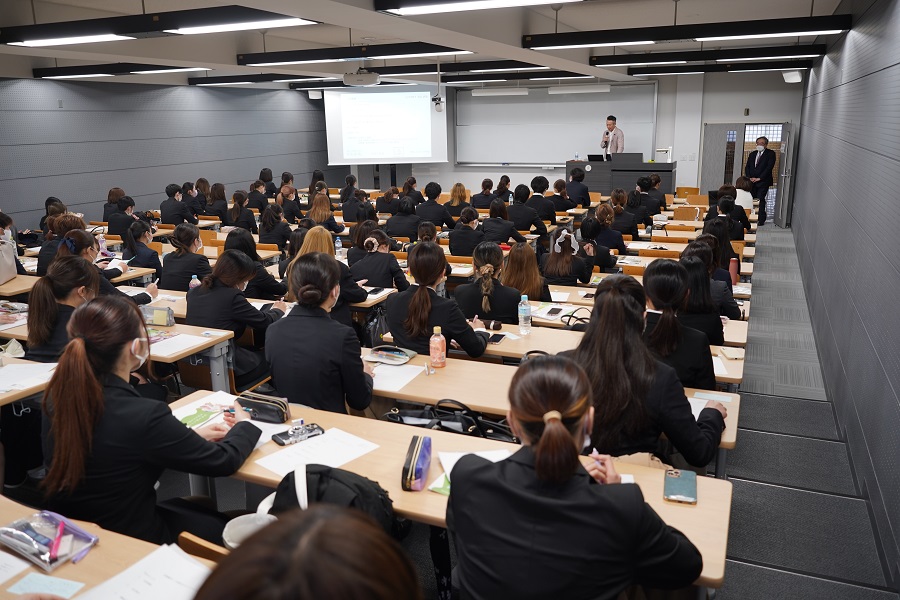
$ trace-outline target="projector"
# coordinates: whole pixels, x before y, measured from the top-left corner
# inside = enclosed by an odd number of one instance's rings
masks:
[[[377,86],[380,82],[380,76],[376,73],[371,73],[360,69],[357,73],[348,73],[343,76],[343,82],[345,86],[362,87]]]

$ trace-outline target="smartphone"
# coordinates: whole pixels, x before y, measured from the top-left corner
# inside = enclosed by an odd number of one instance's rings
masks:
[[[582,297],[585,299],[591,299],[595,298],[595,294],[593,293],[587,293]]]
[[[556,307],[547,312],[547,316],[549,317],[553,317],[561,313],[563,309],[558,307]]]
[[[665,474],[664,493],[664,499],[671,502],[695,505],[697,502],[697,488],[696,473],[688,470],[668,469]]]
[[[380,287],[376,287],[368,291],[368,295],[375,295],[379,294],[384,291],[384,288]]]
[[[494,344],[498,344],[504,340],[506,336],[504,336],[506,335],[501,333],[499,334],[495,334],[491,335],[489,339],[489,343]]]
[[[303,424],[305,425],[292,426],[289,430],[271,435],[274,442],[282,446],[291,445],[325,433],[325,431],[318,424]]]

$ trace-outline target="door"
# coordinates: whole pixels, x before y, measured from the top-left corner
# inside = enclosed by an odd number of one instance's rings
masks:
[[[793,131],[791,123],[784,123],[782,127],[781,161],[778,175],[773,221],[779,227],[786,228],[790,226],[792,207],[792,194],[793,188],[792,173],[797,145],[796,136]]]
[[[737,123],[725,124],[708,124],[704,124],[701,155],[700,176],[700,193],[704,194],[711,190],[716,190],[725,183],[733,184],[736,178],[742,174],[742,152],[743,144],[739,141],[744,139],[744,124]]]

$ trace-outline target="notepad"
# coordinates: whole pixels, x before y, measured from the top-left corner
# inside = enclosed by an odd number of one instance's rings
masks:
[[[221,391],[217,391],[189,404],[173,410],[173,414],[176,418],[187,426],[193,429],[216,423],[224,423],[224,411],[233,407],[238,397]],[[277,424],[266,423],[252,419],[251,423],[261,430],[261,434],[254,448],[259,448],[269,441],[274,433],[284,432],[289,425],[285,423]]]
[[[330,428],[323,434],[286,447],[256,461],[258,465],[271,471],[282,477],[293,471],[300,466],[311,464],[321,464],[335,469],[377,449],[379,446],[369,441],[336,428]]]
[[[705,400],[707,401],[712,400],[724,403],[730,403],[732,398],[727,395],[705,392],[697,391],[693,393],[693,397],[699,399]]]
[[[75,595],[85,584],[83,583],[51,576],[35,573],[30,573],[6,590],[14,595],[33,594],[53,594],[68,599]]]
[[[151,344],[151,353],[156,356],[162,357],[171,356],[199,346],[206,343],[207,339],[203,337],[186,334],[176,334],[175,336],[155,342]]]
[[[17,314],[9,315],[15,319],[13,322],[0,324],[0,331],[6,330],[21,326],[27,324],[27,313],[17,313]]]
[[[125,285],[117,288],[117,290],[129,296],[133,297],[145,292],[147,291],[143,288]]]
[[[727,376],[728,372],[722,359],[716,356],[712,357],[714,368],[714,372],[716,376]]]
[[[42,363],[40,364],[13,364],[0,367],[0,393],[26,389],[39,385],[48,381],[57,365],[56,363]]]
[[[651,242],[635,241],[626,242],[626,247],[630,250],[636,250],[647,249],[651,246]]]
[[[29,563],[7,552],[0,552],[0,584],[4,583],[24,570],[29,566]]]
[[[399,391],[421,373],[424,372],[424,367],[409,364],[397,365],[378,364],[374,370],[374,389],[381,391],[386,391],[395,392]]]

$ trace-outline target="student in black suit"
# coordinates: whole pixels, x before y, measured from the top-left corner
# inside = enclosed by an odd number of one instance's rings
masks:
[[[651,184],[651,187],[648,193],[654,200],[658,202],[661,211],[666,211],[667,207],[665,193],[661,191],[660,187],[661,185],[661,178],[657,173],[653,173],[649,176]]]
[[[416,189],[417,182],[415,177],[410,176],[404,183],[400,194],[400,198],[409,197],[412,201],[414,206],[415,206],[425,201],[425,199],[421,193]]]
[[[284,218],[288,224],[295,224],[299,219],[303,218],[303,214],[297,199],[296,189],[290,185],[283,185],[278,196],[276,196],[276,204],[280,205],[283,211]]]
[[[581,241],[577,256],[583,259],[587,258],[586,247],[591,246],[593,250],[593,256],[594,266],[598,267],[603,271],[608,272],[617,270],[617,257],[611,254],[609,248],[598,244],[596,238],[600,231],[600,225],[596,218],[592,216],[586,216],[582,221],[579,229]]]
[[[601,452],[618,456],[642,452],[657,453],[660,436],[663,432],[687,463],[699,467],[705,466],[716,454],[727,411],[721,403],[710,401],[695,420],[674,368],[654,359],[642,340],[646,299],[642,286],[633,277],[615,274],[604,278],[597,287],[594,306],[590,321],[576,350],[567,353],[586,371],[591,382],[596,413],[591,434],[592,444]]]
[[[196,216],[203,213],[203,206],[200,202],[199,193],[193,182],[185,182],[182,186],[182,202],[189,210],[193,216]]]
[[[648,265],[643,276],[643,284],[647,300],[646,324],[644,339],[648,347],[658,359],[675,369],[679,379],[684,387],[715,390],[715,375],[708,337],[702,332],[683,326],[677,317],[677,311],[683,307],[688,293],[688,278],[686,269],[678,262],[668,259],[656,259]]]
[[[484,233],[479,228],[479,220],[477,211],[471,207],[467,207],[461,212],[459,220],[456,227],[449,235],[449,246],[451,255],[456,256],[472,256],[475,249],[480,243],[484,241]]]
[[[478,318],[483,321],[497,321],[508,324],[518,324],[518,304],[521,298],[519,290],[501,285],[500,278],[503,261],[503,252],[495,242],[482,242],[477,247],[473,255],[473,264],[475,272],[474,282],[457,286],[454,291],[454,296],[466,319]]]
[[[196,179],[195,187],[197,191],[196,199],[201,209],[200,214],[205,214],[207,203],[207,201],[211,191],[209,181],[205,178],[200,178]]]
[[[564,179],[559,179],[554,182],[553,186],[555,194],[550,198],[553,203],[555,212],[565,212],[578,206],[577,202],[569,198],[566,187],[566,183]]]
[[[412,198],[404,197],[400,199],[398,212],[387,220],[385,230],[388,235],[394,238],[401,237],[406,238],[411,242],[416,240],[418,227],[422,220],[419,216],[415,214],[415,204]]]
[[[463,456],[453,468],[453,483],[448,503],[447,526],[456,544],[459,563],[455,573],[464,598],[549,598],[613,600],[633,584],[666,589],[689,587],[703,569],[700,553],[682,533],[667,525],[645,501],[638,485],[623,485],[610,456],[593,453],[586,469],[578,459],[595,418],[590,381],[574,361],[560,357],[535,357],[517,369],[509,388],[509,423],[522,442],[522,448],[506,459],[495,463],[474,455]]]
[[[357,182],[357,179],[354,175],[350,174],[345,177],[345,186],[341,188],[339,201],[344,211],[344,204],[351,201],[356,198],[357,189],[355,186]],[[355,208],[350,216],[351,220],[355,214]],[[345,211],[345,220],[347,215]]]
[[[688,295],[684,304],[677,312],[679,322],[685,327],[691,328],[705,333],[709,344],[720,346],[724,345],[724,326],[718,310],[713,303],[710,291],[710,282],[708,266],[700,256],[686,256],[683,251],[680,262],[687,272],[688,282]]]
[[[358,281],[365,280],[367,286],[374,287],[389,288],[394,287],[400,291],[406,290],[410,285],[396,258],[391,252],[391,240],[383,231],[373,228],[363,242],[364,256],[352,264],[350,268],[350,273],[353,279]]]
[[[718,315],[725,316],[731,319],[741,319],[741,309],[733,298],[730,276],[726,282],[713,278],[713,274],[719,269],[715,260],[715,254],[710,244],[718,241],[711,236],[698,236],[697,240],[690,242],[682,253],[680,258],[698,257],[706,269],[709,283],[708,285],[711,302]],[[708,335],[711,344],[715,344],[713,337]]]
[[[729,222],[730,218],[724,217],[705,221],[703,228],[703,233],[712,235],[717,238],[720,256],[719,259],[719,266],[727,272],[728,272],[731,259],[739,259],[731,244],[730,231]]]
[[[64,204],[57,198],[50,196],[45,201],[45,214],[39,219],[39,228],[45,236],[48,234],[49,229],[48,222],[51,216],[66,214],[68,211]],[[107,221],[107,208],[104,206],[104,221]],[[117,210],[117,206],[114,205],[116,210]]]
[[[626,192],[621,188],[617,188],[612,190],[610,198],[610,203],[614,212],[614,218],[609,227],[625,235],[630,235],[633,241],[639,241],[638,221],[634,213],[630,212],[626,209],[627,197]]]
[[[548,285],[576,286],[579,281],[586,284],[590,282],[594,261],[594,246],[590,244],[585,245],[586,258],[577,257],[578,245],[573,235],[566,228],[559,228],[553,232],[550,244],[550,252],[541,255],[541,270]]]
[[[566,188],[568,196],[571,200],[581,204],[581,208],[590,208],[591,204],[588,187],[583,182],[585,175],[585,171],[579,167],[575,167],[570,172],[570,176]]]
[[[261,433],[236,402],[234,414],[225,414],[225,424],[212,424],[193,431],[182,424],[164,402],[142,398],[128,382],[129,374],[141,366],[150,354],[148,335],[141,315],[134,305],[117,298],[104,297],[92,300],[74,312],[69,324],[72,337],[46,390],[44,421],[44,451],[49,467],[43,486],[48,498],[47,507],[73,518],[87,520],[110,530],[158,544],[173,543],[183,529],[212,541],[218,541],[228,517],[178,498],[157,503],[155,485],[165,468],[214,477],[225,477],[235,473],[253,449]]]
[[[481,186],[482,187],[481,192],[472,196],[471,201],[471,206],[476,209],[489,209],[493,196],[491,192],[493,185],[493,181],[487,178],[482,181]]]
[[[153,238],[153,233],[149,225],[142,221],[133,221],[124,238],[124,246],[123,259],[129,261],[129,266],[133,268],[150,268],[155,270],[154,280],[159,280],[162,276],[162,268],[159,255],[156,251],[148,247]]]
[[[762,226],[765,222],[767,215],[766,197],[769,189],[773,184],[773,172],[776,161],[776,152],[767,148],[769,142],[766,137],[762,136],[756,140],[757,147],[755,151],[751,152],[748,157],[744,174],[752,183],[752,194],[753,198],[759,199],[758,220],[758,226]]]
[[[255,234],[258,234],[258,228],[255,215],[248,207],[248,200],[247,193],[242,190],[237,190],[233,193],[232,200],[232,205],[226,214],[226,218],[223,223],[227,226],[245,229]]]
[[[255,273],[243,290],[246,297],[265,300],[275,300],[282,299],[287,292],[286,286],[274,278],[263,265],[257,252],[255,240],[250,232],[242,228],[236,228],[228,233],[224,246],[225,250],[235,250],[244,254],[253,261]]]
[[[264,183],[265,187],[265,195],[269,198],[274,198],[277,193],[277,187],[274,182],[272,170],[269,168],[263,168],[260,172],[258,179]]]
[[[623,210],[633,215],[638,227],[645,226],[652,226],[653,220],[647,208],[642,202],[642,196],[639,191],[633,190],[628,196],[627,202]]]
[[[82,218],[72,214],[62,214],[51,216],[47,222],[51,235],[48,235],[47,240],[43,243],[38,255],[36,274],[40,276],[46,275],[48,267],[56,257],[57,252],[62,239],[68,232],[75,230],[83,230],[87,227]]]
[[[160,204],[160,216],[162,224],[168,224],[177,225],[186,222],[194,224],[198,222],[196,218],[182,201],[182,196],[181,187],[176,184],[168,184],[166,188],[167,199]]]
[[[442,190],[440,185],[435,182],[429,182],[425,187],[425,191],[426,201],[416,206],[416,214],[423,220],[431,221],[438,228],[445,226],[449,229],[453,229],[455,222],[445,206],[437,202]]]
[[[652,186],[650,178],[646,176],[643,176],[638,178],[636,185],[636,190],[640,195],[640,202],[647,210],[648,215],[651,217],[655,215],[660,214],[661,210],[660,202],[649,193]]]
[[[617,250],[620,256],[627,254],[627,248],[623,240],[622,234],[611,227],[614,219],[614,212],[612,207],[608,204],[602,204],[596,211],[596,218],[599,225],[599,231],[597,235],[594,239],[597,244],[608,248]]]
[[[162,289],[175,291],[188,292],[193,275],[197,277],[198,283],[213,272],[208,258],[200,252],[203,246],[202,241],[199,236],[199,229],[194,225],[185,223],[176,227],[174,233],[170,236],[169,241],[176,250],[165,255],[163,261],[163,275],[159,284]]]
[[[261,214],[269,204],[267,195],[265,182],[258,180],[251,184],[249,193],[247,195],[247,208],[256,209]]]
[[[317,224],[322,226],[329,231],[336,233],[344,232],[345,226],[337,222],[334,217],[329,197],[326,193],[317,193],[314,197],[309,211],[306,216]]]
[[[133,214],[135,204],[133,199],[128,196],[124,196],[118,200],[118,210],[108,216],[107,234],[120,236],[124,239],[125,235],[129,228],[137,219]]]
[[[520,294],[525,295],[531,300],[539,300],[543,302],[550,302],[552,298],[547,284],[539,270],[535,253],[530,244],[523,242],[518,242],[512,246],[506,259],[501,280],[505,286],[518,290]]]
[[[518,242],[526,242],[525,237],[518,232],[514,223],[509,220],[507,205],[500,198],[495,198],[491,203],[489,217],[483,221],[481,227],[484,234],[484,241],[491,241],[502,244],[506,244],[510,238]]]
[[[118,200],[126,195],[125,191],[121,188],[116,187],[109,189],[107,201],[103,207],[103,221],[109,222],[111,215],[120,211],[118,204]],[[47,207],[51,202],[51,198],[47,198]],[[52,202],[58,202],[58,199],[52,198]],[[43,223],[39,226],[43,229]]]
[[[461,183],[455,183],[451,189],[450,196],[450,200],[444,205],[451,217],[457,220],[460,216],[462,211],[463,210],[471,205],[467,201],[467,192],[465,186]]]
[[[261,216],[259,228],[259,243],[264,244],[276,244],[279,250],[284,252],[286,244],[288,243],[292,230],[285,220],[282,207],[277,204],[273,204],[266,207]]]
[[[278,267],[279,276],[283,284],[287,285],[286,274],[287,269],[290,264],[297,255],[302,247],[306,235],[310,229],[316,226],[315,223],[308,219],[301,219],[297,228],[292,232],[286,258],[280,261]]]
[[[365,202],[368,202],[368,194],[361,190],[354,189],[351,194],[347,199],[343,199],[343,189],[342,192],[342,200],[341,207],[344,223],[353,223],[357,222],[357,215],[359,207]]]
[[[716,205],[709,208],[704,220],[707,221],[717,217],[730,217],[731,221],[729,227],[730,239],[735,240],[744,240],[745,231],[751,231],[751,225],[748,217],[743,207],[736,204],[735,199],[737,193],[735,186],[729,185],[724,185],[719,188],[717,197],[718,201]]]
[[[274,387],[292,403],[300,403],[317,409],[346,414],[345,401],[352,409],[363,410],[371,403],[373,383],[371,363],[361,361],[359,340],[353,328],[330,318],[329,313],[339,297],[341,270],[338,261],[326,254],[313,252],[301,256],[292,263],[287,275],[291,291],[298,303],[286,317],[268,328],[265,351]]]
[[[537,176],[531,180],[531,189],[534,193],[525,203],[526,206],[535,210],[542,221],[550,221],[550,224],[556,224],[556,208],[553,200],[544,196],[544,194],[549,188],[549,182],[545,176]]]
[[[529,188],[523,184],[519,184],[515,189],[513,197],[513,202],[507,209],[509,218],[513,223],[517,231],[531,231],[534,226],[533,233],[538,234],[543,240],[547,235],[547,228],[540,216],[536,210],[526,205],[529,198],[530,192]]]
[[[210,192],[206,200],[206,205],[204,208],[205,215],[218,217],[223,225],[227,218],[228,206],[225,194],[225,189],[223,183],[215,183],[210,187]]]
[[[351,230],[352,247],[347,250],[347,264],[351,267],[368,254],[365,248],[365,241],[370,237],[372,232],[380,229],[376,220],[364,220],[357,223]],[[385,234],[389,245],[388,251],[399,251],[402,247],[400,243],[392,239]]]
[[[511,182],[509,177],[507,175],[503,175],[499,178],[496,190],[492,194],[493,199],[499,199],[508,204],[512,204],[513,200],[513,193],[509,188]]]
[[[368,292],[356,282],[351,274],[349,267],[343,263],[339,262],[341,273],[339,282],[340,294],[337,301],[331,310],[331,318],[348,326],[352,326],[350,304],[361,302],[367,298]],[[334,246],[331,235],[324,227],[318,226],[312,228],[306,235],[299,253],[300,257],[316,251],[334,256]]]
[[[389,295],[385,303],[387,323],[396,345],[427,355],[429,351],[429,340],[436,326],[440,326],[449,350],[454,340],[471,357],[476,358],[482,355],[486,349],[488,334],[484,332],[475,332],[472,328],[483,328],[483,323],[477,319],[467,322],[456,301],[439,296],[433,289],[446,280],[446,270],[447,262],[442,249],[434,242],[420,242],[411,249],[408,256],[409,270],[417,283],[405,291]]]
[[[384,194],[384,195],[376,199],[376,211],[379,213],[395,215],[399,210],[400,199],[399,198],[399,190],[395,187],[390,187]]]

